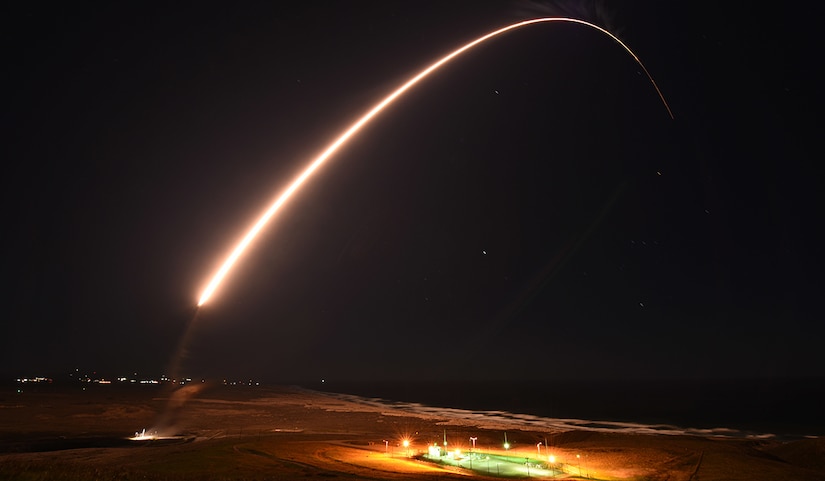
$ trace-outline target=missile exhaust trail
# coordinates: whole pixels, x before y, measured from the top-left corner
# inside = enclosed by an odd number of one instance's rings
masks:
[[[536,24],[554,22],[563,22],[583,25],[601,32],[619,44],[624,50],[628,52],[645,73],[659,96],[669,116],[673,118],[672,112],[657,84],[635,53],[617,37],[608,31],[587,21],[564,17],[545,17],[518,22],[504,27],[477,38],[443,57],[424,69],[387,96],[351,125],[302,171],[276,199],[240,240],[203,290],[197,303],[198,307],[207,303],[228,273],[250,244],[290,197],[342,146],[376,116],[399,97],[432,73],[461,54],[486,41],[509,31]]]

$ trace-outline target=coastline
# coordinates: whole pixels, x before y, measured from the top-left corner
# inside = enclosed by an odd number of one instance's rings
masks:
[[[575,425],[585,429],[590,422],[619,428],[623,425],[656,426],[690,432],[697,435],[728,432],[735,437],[773,437],[788,439],[825,436],[825,420],[821,416],[820,400],[825,398],[825,378],[800,378],[794,379],[638,380],[555,381],[551,383],[521,382],[464,382],[332,383],[328,382],[301,386],[338,396],[357,396],[377,402],[454,408],[469,412],[508,413],[513,417],[526,420],[531,417],[562,420],[576,420]]]

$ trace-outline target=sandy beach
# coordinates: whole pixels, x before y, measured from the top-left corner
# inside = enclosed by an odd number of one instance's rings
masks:
[[[551,455],[557,470],[528,470],[529,477],[569,479],[700,481],[717,480],[825,480],[825,441],[820,438],[781,440],[770,437],[735,438],[713,433],[703,435],[608,429],[559,428],[559,423],[535,421],[519,426],[518,420],[501,420],[492,415],[445,409],[415,409],[289,387],[232,387],[195,384],[175,391],[159,388],[93,386],[89,389],[6,391],[0,399],[0,479],[236,480],[347,479],[378,480],[500,478],[493,463],[476,461],[475,469],[427,462],[418,457],[434,445],[466,453],[473,449],[482,455],[523,456],[528,463],[547,465]],[[143,434],[151,439],[130,441],[135,434]],[[511,449],[503,449],[505,435]]]

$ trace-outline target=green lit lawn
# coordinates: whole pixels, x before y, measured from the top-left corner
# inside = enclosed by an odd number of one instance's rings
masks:
[[[422,460],[441,465],[458,467],[494,476],[509,477],[526,477],[551,478],[563,475],[578,475],[577,467],[559,463],[549,466],[547,462],[539,461],[533,458],[498,454],[480,451],[458,454],[441,451],[440,454],[427,454],[420,456]]]

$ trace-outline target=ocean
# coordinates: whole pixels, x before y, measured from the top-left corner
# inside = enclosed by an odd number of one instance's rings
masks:
[[[612,380],[592,381],[576,380],[523,382],[401,381],[380,383],[368,382],[326,382],[302,386],[313,390],[361,397],[367,400],[412,408],[417,405],[464,410],[476,414],[493,413],[519,417],[528,416],[552,419],[572,419],[584,421],[580,426],[608,426],[612,423],[630,423],[644,425],[674,427],[689,433],[728,433],[734,436],[797,438],[809,436],[825,436],[825,378],[801,378],[795,379],[639,380]]]

